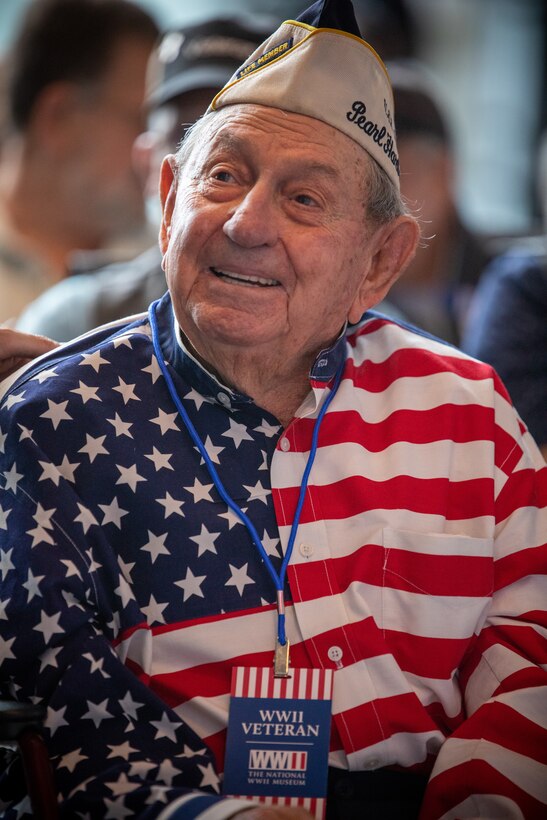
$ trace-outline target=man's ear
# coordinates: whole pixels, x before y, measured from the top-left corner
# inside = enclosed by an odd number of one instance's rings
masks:
[[[173,212],[176,198],[177,184],[176,159],[173,154],[169,154],[164,159],[162,163],[160,172],[159,191],[162,210],[162,218],[160,226],[159,239],[160,248],[163,255],[166,252],[169,242]]]
[[[359,321],[364,312],[380,302],[386,295],[390,288],[402,273],[414,255],[420,236],[420,228],[415,218],[408,215],[403,215],[378,228],[371,238],[372,248],[372,255],[367,271],[364,275],[358,292],[348,314],[349,321],[355,323]]]

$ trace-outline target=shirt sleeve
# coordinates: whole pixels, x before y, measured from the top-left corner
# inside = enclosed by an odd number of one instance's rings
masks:
[[[460,670],[460,683],[465,700],[467,718],[442,746],[434,767],[420,816],[421,820],[444,819],[497,818],[509,820],[539,820],[545,816],[547,797],[547,653],[545,608],[546,594],[546,532],[547,468],[535,445],[514,412],[502,386],[498,384],[496,463],[496,527],[494,584],[490,608]]]
[[[123,661],[116,637],[122,632],[137,644],[141,653],[149,651],[149,630],[121,566],[101,527],[93,525],[93,516],[76,495],[68,463],[56,467],[33,441],[32,432],[5,411],[0,417],[0,671],[1,696],[47,704],[46,738],[61,802],[61,817],[156,817],[175,801],[186,798],[175,816],[179,818],[194,818],[221,799],[213,757],[198,736]],[[26,802],[14,760],[0,781],[0,803],[7,807],[5,817],[19,817]],[[226,800],[225,817],[234,811]]]

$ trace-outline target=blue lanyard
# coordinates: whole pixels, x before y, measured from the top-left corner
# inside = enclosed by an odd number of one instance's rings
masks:
[[[150,305],[149,315],[154,351],[172,399],[191,437],[202,457],[219,495],[246,527],[265,564],[277,591],[278,626],[278,642],[283,648],[288,644],[285,629],[284,583],[287,569],[292,554],[309,478],[317,450],[319,430],[326,412],[338,389],[343,371],[344,361],[339,366],[331,392],[324,401],[314,425],[310,450],[301,483],[298,500],[290,533],[286,553],[278,575],[252,521],[234,501],[227,492],[208,453],[184,407],[175,387],[170,373],[163,357],[159,337],[156,312],[159,300]]]

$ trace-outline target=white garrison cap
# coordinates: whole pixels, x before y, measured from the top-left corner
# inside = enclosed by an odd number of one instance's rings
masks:
[[[384,64],[372,47],[362,39],[350,0],[319,0],[296,19],[285,22],[253,52],[212,101],[209,110],[217,110],[225,106],[242,103],[263,105],[309,116],[329,124],[354,140],[372,156],[399,189],[399,162],[395,140],[393,96],[390,81]]]

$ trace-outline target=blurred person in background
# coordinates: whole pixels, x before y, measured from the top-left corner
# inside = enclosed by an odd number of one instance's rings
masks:
[[[211,100],[244,60],[264,38],[273,25],[270,19],[257,15],[252,19],[212,19],[165,33],[150,63],[149,81],[150,85],[148,131],[138,137],[134,151],[143,176],[147,177],[146,189],[149,220],[159,225],[161,210],[158,191],[159,171],[164,156],[175,150],[184,133],[185,127],[193,123],[206,109]],[[110,265],[102,269],[65,279],[46,291],[31,304],[18,320],[17,327],[23,331],[42,334],[60,341],[67,341],[97,326],[143,310],[166,291],[165,276],[161,267],[161,254],[156,240],[153,246],[132,261]]]
[[[69,273],[73,251],[113,248],[121,239],[142,232],[145,221],[142,184],[132,164],[131,149],[137,135],[143,131],[143,109],[147,63],[159,33],[155,22],[143,9],[127,0],[38,0],[29,7],[6,61],[5,133],[0,158],[0,322],[12,321],[34,297]]]
[[[493,259],[481,278],[471,306],[462,344],[464,350],[474,356],[493,365],[502,378],[518,411],[547,460],[547,131],[540,140],[539,157],[538,190],[544,228],[542,235],[520,241],[507,251]]]
[[[417,212],[425,238],[403,275],[390,290],[389,301],[405,315],[408,320],[436,336],[457,345],[460,341],[462,327],[476,283],[488,260],[487,252],[477,237],[464,223],[458,208],[455,192],[455,148],[447,117],[438,97],[434,82],[425,68],[415,61],[401,60],[387,63],[395,100],[395,121],[401,165],[401,191],[407,202]],[[378,309],[390,313],[389,306],[382,304]]]

